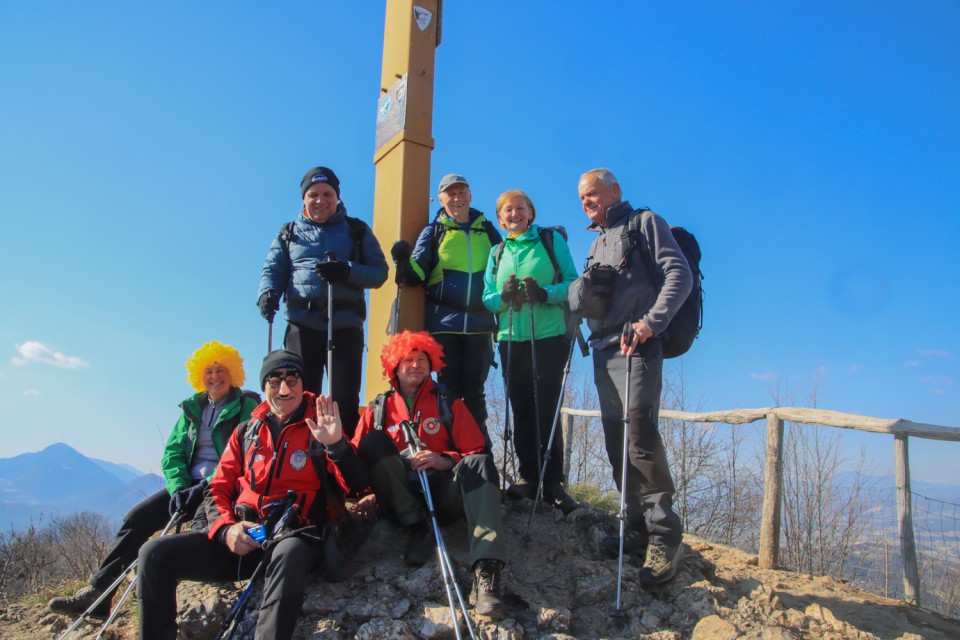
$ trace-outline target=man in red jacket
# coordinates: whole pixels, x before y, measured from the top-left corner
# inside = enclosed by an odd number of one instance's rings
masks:
[[[427,471],[435,510],[446,517],[466,517],[470,540],[470,560],[475,575],[474,592],[476,613],[496,619],[505,617],[502,601],[502,568],[506,559],[506,548],[500,513],[499,477],[492,456],[486,452],[484,435],[461,399],[447,397],[444,389],[434,383],[431,374],[444,367],[442,347],[427,333],[405,331],[393,337],[383,349],[381,359],[385,377],[390,380],[391,388],[364,411],[353,438],[358,454],[369,466],[371,481],[378,503],[410,531],[410,540],[404,553],[405,562],[414,566],[425,564],[436,546],[416,472]],[[411,456],[400,424],[408,420],[416,430],[421,450]]]
[[[317,397],[302,388],[303,363],[297,354],[281,349],[265,356],[260,378],[266,401],[253,410],[251,420],[235,430],[211,480],[210,491],[216,508],[209,531],[156,538],[142,547],[139,556],[138,585],[141,639],[174,639],[176,635],[176,586],[181,580],[220,581],[249,577],[266,555],[266,578],[255,638],[290,639],[301,608],[307,574],[324,556],[324,544],[344,512],[343,492],[362,490],[370,484],[367,469],[343,436],[337,404],[324,396]],[[299,518],[264,549],[248,532],[261,523],[268,529],[276,522],[291,490],[296,492]]]

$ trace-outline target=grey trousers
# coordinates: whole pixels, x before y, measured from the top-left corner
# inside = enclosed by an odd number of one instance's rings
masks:
[[[647,532],[651,542],[672,545],[681,543],[683,530],[679,516],[671,509],[675,490],[658,426],[660,396],[662,388],[662,349],[659,340],[652,340],[640,346],[631,357],[630,394],[626,487],[621,487],[623,455],[623,404],[626,396],[627,372],[627,358],[620,355],[618,347],[593,351],[595,382],[599,398],[606,448],[616,486],[624,493],[628,526]]]

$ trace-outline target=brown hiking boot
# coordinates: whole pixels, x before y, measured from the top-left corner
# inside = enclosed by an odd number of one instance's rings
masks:
[[[659,584],[669,581],[675,576],[683,556],[683,544],[679,543],[675,546],[670,546],[660,543],[650,543],[647,548],[646,557],[643,567],[638,576],[641,585],[646,586]]]
[[[86,586],[76,592],[71,596],[62,596],[51,599],[48,604],[48,608],[55,613],[70,615],[75,615],[84,613],[103,595],[102,591],[91,586]],[[106,597],[88,615],[99,617],[109,616],[112,598]]]
[[[470,595],[470,600],[474,605],[474,613],[496,620],[506,617],[506,610],[502,601],[503,595],[502,573],[503,561],[488,559],[481,559],[474,564],[474,572],[475,578],[473,588]]]

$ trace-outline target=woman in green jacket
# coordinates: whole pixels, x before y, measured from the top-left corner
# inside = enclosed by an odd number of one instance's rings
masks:
[[[181,403],[182,413],[167,441],[161,464],[166,481],[166,488],[146,498],[128,512],[111,548],[87,586],[70,596],[53,598],[48,605],[52,611],[65,614],[78,614],[86,611],[137,557],[140,546],[165,525],[178,512],[181,520],[192,518],[201,502],[206,482],[213,473],[229,437],[238,424],[249,419],[252,411],[260,402],[259,394],[239,389],[244,381],[243,360],[232,346],[210,341],[194,352],[185,365],[189,373],[188,380],[197,393]],[[99,604],[92,614],[104,616],[110,612],[112,594]]]
[[[507,393],[514,415],[514,445],[518,460],[519,479],[508,488],[507,495],[515,499],[534,498],[561,389],[564,366],[569,349],[564,310],[568,287],[578,276],[565,238],[558,230],[533,224],[536,215],[534,206],[527,194],[520,190],[509,190],[497,199],[497,215],[500,226],[508,233],[506,239],[491,252],[484,278],[484,305],[499,316],[498,340],[502,366],[507,367],[507,343],[511,343]],[[565,491],[562,484],[563,443],[561,437],[554,437],[544,479],[543,500],[567,514],[578,505]],[[536,355],[537,371],[533,370],[533,355]],[[552,255],[545,241],[552,245]]]

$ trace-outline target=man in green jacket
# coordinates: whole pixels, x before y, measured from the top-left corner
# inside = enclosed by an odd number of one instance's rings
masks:
[[[198,392],[181,403],[182,413],[167,442],[161,463],[166,482],[166,488],[146,498],[128,512],[111,548],[86,586],[72,595],[52,599],[48,606],[55,613],[78,614],[87,610],[137,557],[140,546],[177,514],[183,519],[192,518],[201,502],[207,480],[212,476],[229,437],[238,424],[249,419],[251,412],[260,402],[259,394],[239,389],[244,381],[243,360],[232,346],[213,341],[203,344],[187,361],[188,380]],[[103,600],[91,614],[105,617],[110,611],[112,595]],[[201,519],[195,519],[194,528],[206,525]]]

